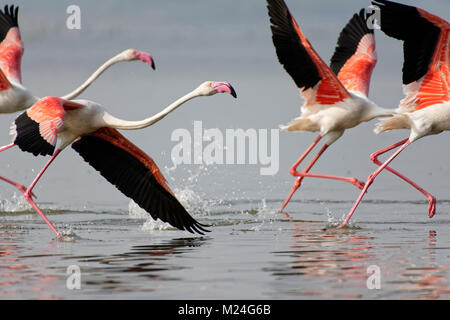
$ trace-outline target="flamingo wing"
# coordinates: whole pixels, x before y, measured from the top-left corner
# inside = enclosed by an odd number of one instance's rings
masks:
[[[355,13],[348,23],[343,29],[340,34],[334,54],[331,59],[330,67],[347,90],[361,93],[368,96],[372,72],[377,62],[376,46],[375,43],[374,30],[367,27],[367,18],[364,9],[360,9],[359,15]]]
[[[24,50],[24,46],[20,34],[18,23],[18,12],[19,8],[13,5],[9,6],[5,5],[4,10],[0,10],[0,67],[5,75],[9,78],[21,83],[21,60]]]
[[[272,38],[278,58],[280,62],[296,84],[306,102],[306,106],[317,105],[331,105],[344,100],[351,96],[348,92],[337,78],[336,76],[315,51],[300,29],[283,0],[267,0],[272,32]]]
[[[7,90],[11,88],[12,88],[12,86],[10,82],[6,76],[0,68],[0,92],[3,91]]]
[[[54,153],[57,140],[57,133],[63,124],[66,111],[84,107],[82,105],[71,101],[67,101],[57,97],[46,97],[41,99],[28,109],[16,118],[11,128],[11,132],[14,136],[13,143],[17,145],[22,151],[29,152],[35,155],[51,155]]]
[[[104,177],[124,194],[132,199],[142,208],[149,212],[153,219],[159,219],[179,229],[202,234],[208,230],[204,229],[205,225],[199,223],[190,215],[176,198],[168,186],[164,177],[153,160],[116,130],[108,128],[103,128],[83,137],[72,144],[72,148],[81,155],[83,159],[98,171]]]
[[[450,74],[449,70],[450,54],[450,26],[448,22],[441,18],[415,7],[382,0],[378,0],[372,4],[379,6],[381,11],[381,28],[384,33],[391,37],[404,41],[403,87],[406,97],[400,102],[400,109],[407,111],[415,111],[432,105],[450,102]]]

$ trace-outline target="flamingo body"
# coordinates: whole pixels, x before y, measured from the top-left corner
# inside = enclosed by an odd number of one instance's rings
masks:
[[[55,97],[46,97],[39,100],[16,119],[11,128],[11,134],[14,135],[13,144],[18,146],[21,150],[38,155],[51,155],[50,159],[28,188],[24,191],[24,195],[27,200],[55,233],[59,237],[59,233],[33,201],[31,192],[42,175],[59,153],[71,144],[74,150],[80,154],[83,158],[111,183],[117,187],[121,192],[132,199],[155,219],[159,218],[177,228],[191,232],[203,233],[207,231],[202,224],[193,219],[175,197],[159,169],[151,158],[117,131],[116,129],[138,129],[150,126],[158,121],[187,101],[200,96],[209,96],[219,93],[229,93],[236,98],[236,94],[230,83],[207,81],[157,114],[141,121],[128,121],[119,119],[108,113],[104,107],[97,103],[87,100],[77,100],[73,101]]]
[[[377,5],[381,7],[383,18],[381,28],[388,35],[404,42],[403,89],[405,96],[400,102],[399,106],[396,110],[398,114],[391,118],[380,121],[375,129],[376,133],[397,129],[411,129],[409,141],[411,142],[428,135],[437,134],[450,129],[450,73],[449,69],[450,63],[450,24],[441,18],[422,9],[387,1],[378,1]],[[400,23],[407,18],[406,28]],[[398,21],[400,15],[402,20]]]
[[[18,7],[5,5],[4,11],[0,10],[0,113],[12,113],[24,110],[30,107],[40,99],[34,96],[22,83],[21,70],[21,61],[24,51],[24,44],[21,38],[18,22]],[[132,49],[127,49],[106,62],[99,68],[79,87],[70,93],[63,96],[63,98],[69,100],[74,98],[83,92],[96,79],[107,69],[114,64],[123,61],[128,61],[139,60],[149,65],[154,69],[155,67],[153,59],[148,53]]]
[[[6,5],[3,13],[0,9],[0,67],[8,78],[13,79],[20,83],[21,81],[21,61],[24,50],[24,46],[18,26],[18,7],[11,6],[9,7]]]
[[[281,210],[285,207],[304,177],[326,178],[350,182],[359,188],[363,188],[363,183],[354,178],[340,177],[307,173],[327,148],[343,135],[344,131],[354,127],[363,122],[368,121],[380,116],[392,115],[393,111],[381,108],[368,98],[371,75],[377,61],[373,31],[367,28],[367,19],[363,10],[353,16],[341,32],[332,58],[330,67],[321,59],[299,27],[283,0],[267,0],[273,41],[279,61],[297,85],[304,100],[300,116],[294,119],[287,125],[280,128],[290,131],[302,131],[319,132],[319,136],[301,157],[297,161],[290,170],[291,174],[298,177],[289,195],[283,204]],[[324,146],[302,173],[296,169],[323,136],[325,141]]]
[[[24,50],[24,45],[20,33],[18,25],[18,7],[10,6],[5,6],[3,11],[0,10],[0,113],[11,113],[26,109],[38,100],[21,83],[21,61]]]
[[[290,131],[306,131],[319,132],[323,136],[330,135],[326,142],[329,146],[335,141],[335,137],[341,136],[344,130],[355,127],[362,122],[369,121],[379,116],[392,114],[391,110],[382,109],[367,98],[369,92],[370,78],[377,61],[373,31],[363,27],[365,20],[363,11],[353,17],[341,32],[335,52],[331,60],[331,67],[328,67],[316,52],[299,27],[283,0],[268,0],[268,6],[272,24],[273,41],[280,62],[291,76],[299,88],[305,102],[301,109],[301,116],[295,119],[289,124],[280,128]]]
[[[429,202],[428,213],[429,218],[434,216],[436,209],[436,198],[406,177],[390,167],[389,165],[407,146],[418,139],[430,135],[437,134],[450,129],[450,24],[445,20],[422,9],[385,0],[378,0],[371,3],[380,7],[381,17],[381,30],[389,36],[403,41],[404,62],[402,72],[403,87],[405,98],[401,100],[395,115],[389,118],[380,120],[375,129],[375,133],[398,129],[410,129],[409,138],[376,152],[371,155],[371,160],[380,167],[367,178],[363,189],[344,221],[339,227],[343,227],[348,223],[368,189],[379,173],[385,169],[395,174],[426,196]],[[399,147],[391,157],[383,163],[378,160],[378,156]]]
[[[325,144],[330,145],[336,141],[344,132],[347,129],[353,128],[363,122],[369,121],[381,115],[392,114],[392,111],[384,111],[364,96],[361,94],[349,92],[349,97],[342,101],[331,105],[324,105],[302,106],[301,111],[301,116],[294,119],[287,126],[281,126],[282,129],[289,131],[302,131],[319,132],[321,136],[325,137]]]

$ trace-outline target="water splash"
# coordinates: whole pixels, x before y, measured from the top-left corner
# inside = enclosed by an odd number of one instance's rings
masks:
[[[146,211],[141,208],[132,200],[131,199],[128,205],[128,213],[130,218],[137,219],[148,219],[149,215]]]
[[[327,219],[327,225],[334,226],[336,226],[340,223],[338,218],[336,218],[333,214],[333,213],[329,207],[325,205],[325,203],[321,201],[320,203],[325,210],[326,211]]]
[[[62,235],[58,238],[57,239],[58,242],[74,242],[77,240],[81,239],[74,231],[72,227],[72,226],[66,224],[66,225],[63,227],[68,229],[66,230],[60,230],[61,234]]]
[[[9,212],[14,213],[25,212],[29,212],[33,210],[31,206],[22,195],[23,194],[17,195],[15,192],[11,198],[12,199],[8,199],[0,200],[0,212]]]
[[[220,205],[224,205],[222,199],[208,199],[205,190],[201,190],[201,186],[206,184],[200,182],[214,174],[215,172],[216,166],[209,166],[202,164],[198,165],[190,166],[188,168],[166,167],[164,168],[167,179],[176,183],[177,187],[173,188],[174,193],[177,198],[186,209],[186,210],[192,214],[210,215],[213,209]],[[176,178],[174,177],[175,169],[186,170],[180,174],[177,174]],[[179,177],[184,175],[188,175],[186,177],[182,178]]]
[[[171,229],[172,227],[167,223],[165,223],[160,220],[159,219],[155,221],[148,213],[132,200],[130,200],[128,207],[128,209],[129,217],[135,219],[144,219],[146,220],[142,226],[141,225],[141,230],[144,231],[162,230]]]
[[[151,218],[150,218],[141,226],[141,230],[143,231],[147,231],[162,230],[175,229],[167,223],[163,222],[160,220],[154,220]]]

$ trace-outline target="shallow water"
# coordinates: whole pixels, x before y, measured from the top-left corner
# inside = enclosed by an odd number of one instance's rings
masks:
[[[46,210],[49,217],[66,237],[66,241],[57,241],[39,217],[30,211],[0,213],[0,258],[1,262],[0,297],[6,299],[227,299],[343,299],[353,298],[374,299],[450,299],[449,230],[450,218],[439,215],[430,220],[426,216],[424,202],[409,202],[369,201],[362,205],[357,223],[342,231],[332,228],[340,218],[325,214],[325,207],[348,208],[353,203],[345,201],[293,201],[289,206],[290,220],[275,211],[282,199],[263,201],[231,201],[194,215],[202,222],[212,225],[210,233],[200,236],[172,229],[161,223],[146,221],[142,211],[130,203],[129,209],[98,208],[84,211]],[[380,271],[381,289],[367,289],[368,266],[377,265]],[[68,268],[73,265],[80,267],[80,290],[67,288]],[[450,211],[450,201],[438,202],[441,213]],[[43,208],[51,208],[52,204],[42,204]]]

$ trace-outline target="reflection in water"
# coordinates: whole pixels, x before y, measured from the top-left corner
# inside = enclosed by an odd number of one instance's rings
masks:
[[[408,246],[386,242],[383,238],[359,236],[360,230],[330,230],[326,231],[314,229],[315,224],[307,223],[296,224],[291,233],[291,244],[288,250],[273,252],[277,260],[272,267],[266,269],[277,281],[275,286],[278,294],[302,298],[397,298],[444,299],[450,298],[449,279],[450,265],[440,265],[435,261],[436,253],[437,231],[430,230],[426,238],[417,238],[407,241]],[[367,268],[371,265],[380,266],[381,290],[369,290],[366,285],[369,275]],[[422,246],[427,254],[423,252],[411,252],[409,248]],[[289,257],[287,261],[280,262],[280,257]]]
[[[402,287],[405,290],[409,290],[417,292],[418,296],[424,299],[450,298],[450,292],[448,274],[448,270],[450,270],[450,265],[443,265],[439,266],[436,262],[436,248],[437,236],[437,232],[431,229],[428,233],[428,245],[426,249],[427,253],[427,266],[421,267],[411,267],[406,269],[402,276],[408,278]]]
[[[83,283],[89,291],[94,293],[107,291],[122,292],[130,292],[134,290],[145,291],[152,291],[155,289],[151,280],[167,281],[170,280],[180,280],[176,278],[172,278],[167,275],[168,271],[184,269],[184,266],[174,264],[170,259],[177,255],[182,255],[202,245],[206,240],[205,238],[181,238],[177,239],[172,239],[159,244],[132,246],[130,250],[126,252],[117,254],[100,256],[67,256],[62,259],[67,260],[76,260],[70,263],[79,265],[83,274]],[[141,281],[135,277],[142,277]]]
[[[230,202],[231,209],[212,211],[207,217],[210,224],[214,225],[213,232],[206,237],[181,238],[187,234],[172,230],[141,231],[143,220],[125,217],[120,213],[73,212],[68,215],[56,214],[51,218],[70,222],[67,228],[75,230],[76,242],[59,242],[49,238],[48,228],[38,219],[24,220],[22,214],[18,216],[8,214],[6,219],[0,213],[0,227],[0,299],[65,299],[138,298],[182,299],[188,296],[193,299],[217,298],[306,299],[316,298],[331,299],[412,299],[450,299],[450,267],[448,261],[450,250],[447,230],[450,220],[442,219],[433,224],[432,230],[428,230],[423,222],[397,220],[386,222],[392,211],[391,207],[376,205],[379,212],[378,220],[342,230],[327,228],[322,215],[316,215],[319,210],[316,202],[312,201],[302,205],[301,220],[289,220],[278,214],[270,203],[238,204]],[[81,271],[81,290],[69,290],[66,285],[69,265],[78,265]],[[381,274],[381,290],[367,289],[368,266],[379,266]],[[411,207],[403,209],[409,212]]]
[[[171,280],[179,280],[165,275],[168,271],[184,269],[184,266],[175,264],[168,259],[177,255],[182,255],[197,247],[201,246],[206,240],[205,238],[185,238],[173,239],[157,244],[132,246],[129,251],[119,254],[87,256],[59,255],[54,252],[40,252],[29,255],[19,246],[15,242],[10,234],[0,233],[0,298],[7,299],[17,299],[21,297],[43,299],[56,299],[63,298],[71,291],[65,288],[67,276],[66,272],[69,265],[78,265],[81,271],[82,279],[82,292],[83,296],[90,293],[104,294],[104,292],[112,292],[153,291],[152,280],[166,281]],[[53,265],[48,266],[48,261],[55,256],[57,262]],[[46,266],[40,265],[39,261],[45,261]]]
[[[275,255],[289,257],[289,263],[277,263],[277,267],[269,268],[272,275],[279,279],[289,277],[288,281],[292,284],[279,289],[285,294],[301,297],[325,297],[330,298],[330,292],[340,292],[334,298],[358,298],[362,295],[357,292],[366,287],[368,260],[373,259],[371,251],[373,244],[373,237],[362,237],[344,232],[317,230],[317,224],[307,223],[294,223],[295,228],[290,232],[292,243],[288,250],[274,252]],[[334,291],[332,287],[346,288],[351,290]],[[317,283],[319,285],[302,285],[306,282]],[[295,276],[301,277],[298,282],[294,280]],[[282,280],[283,285],[287,282]],[[324,280],[327,285],[323,286]]]
[[[21,248],[16,243],[9,232],[0,231],[0,284],[0,288],[5,288],[7,289],[2,291],[7,295],[11,293],[7,288],[16,285],[14,284],[20,283],[23,273],[26,272],[26,266],[20,263],[20,261],[14,253]]]

